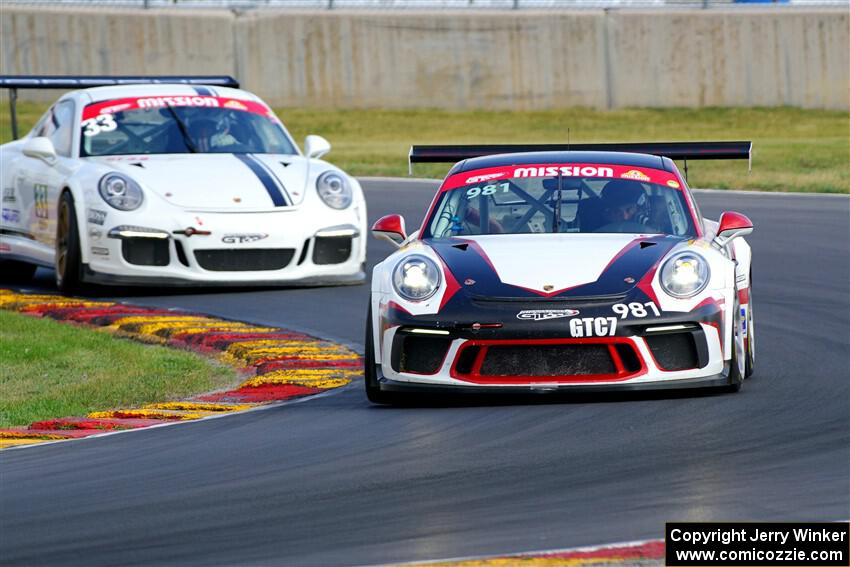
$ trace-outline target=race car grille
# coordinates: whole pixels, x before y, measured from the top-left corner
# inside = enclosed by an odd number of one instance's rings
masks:
[[[569,382],[582,382],[624,380],[633,376],[645,369],[641,359],[630,342],[618,339],[599,339],[577,340],[566,339],[560,340],[502,341],[470,341],[464,344],[455,360],[452,374],[455,378],[480,383]]]
[[[350,257],[352,249],[352,238],[349,236],[335,236],[331,237],[316,237],[315,240],[312,259],[314,264],[321,265],[344,263]]]
[[[395,334],[391,356],[391,366],[397,372],[403,372],[421,374],[433,374],[437,373],[444,360],[449,347],[451,343],[451,339],[447,337],[409,334],[401,330]]]
[[[671,371],[697,368],[701,366],[699,359],[694,332],[678,332],[676,333],[668,333],[645,337],[647,344],[656,362],[661,369]],[[701,330],[699,334],[704,341]]]
[[[166,239],[138,238],[122,238],[122,255],[125,261],[133,265],[154,266],[167,266],[170,262],[169,241]]]
[[[280,249],[212,249],[196,250],[194,254],[197,262],[203,269],[211,271],[260,271],[279,270],[285,268],[293,258],[295,250],[290,248]]]

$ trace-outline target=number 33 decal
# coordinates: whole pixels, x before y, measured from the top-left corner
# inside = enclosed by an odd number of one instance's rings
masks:
[[[82,121],[83,133],[84,136],[89,137],[94,136],[100,133],[112,131],[117,128],[117,124],[111,114],[103,114],[96,117]]]
[[[655,303],[650,301],[642,304],[637,302],[633,302],[628,304],[619,303],[612,306],[612,310],[619,315],[621,319],[625,319],[631,312],[632,317],[639,318],[643,318],[649,315],[647,308],[657,317],[661,315]]]

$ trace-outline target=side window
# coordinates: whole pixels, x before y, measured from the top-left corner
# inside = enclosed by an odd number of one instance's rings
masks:
[[[58,155],[70,157],[73,139],[74,104],[71,100],[61,102],[54,106],[52,116],[46,125],[47,127],[46,132],[42,134],[50,138],[53,143]]]

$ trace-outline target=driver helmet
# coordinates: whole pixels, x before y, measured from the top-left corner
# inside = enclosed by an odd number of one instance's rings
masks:
[[[602,190],[601,197],[606,215],[613,221],[624,221],[633,220],[640,223],[646,216],[648,200],[643,186],[637,181],[621,179],[608,182]]]

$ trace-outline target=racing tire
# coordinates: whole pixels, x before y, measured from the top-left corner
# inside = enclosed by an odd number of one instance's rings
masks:
[[[0,280],[5,283],[20,284],[24,284],[30,282],[35,273],[37,266],[36,265],[14,260],[4,260],[0,262]]]
[[[742,323],[738,298],[737,290],[735,290],[735,296],[733,317],[732,355],[730,360],[729,379],[729,385],[725,388],[730,392],[737,392],[741,389],[746,373],[746,355],[742,330]]]
[[[747,314],[746,325],[747,335],[745,343],[746,358],[745,371],[745,378],[749,378],[754,374],[755,344],[754,319],[752,305],[753,305],[752,290],[752,275],[750,277],[749,300]]]
[[[367,311],[367,317],[365,334],[364,383],[366,395],[370,402],[383,405],[393,403],[395,396],[387,392],[381,391],[377,381],[377,375],[374,351],[373,329],[371,305],[371,300],[370,305]]]
[[[80,290],[82,282],[82,269],[79,230],[73,198],[69,191],[65,191],[60,198],[57,217],[57,224],[55,246],[55,258],[54,262],[56,283],[58,289],[64,293],[72,293]]]

